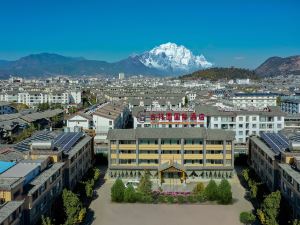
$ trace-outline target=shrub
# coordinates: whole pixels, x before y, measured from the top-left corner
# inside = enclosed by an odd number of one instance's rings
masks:
[[[194,188],[193,191],[194,194],[198,194],[202,193],[205,189],[204,184],[202,182],[198,182]]]
[[[84,219],[86,215],[86,208],[82,208],[79,213],[78,217],[78,221],[79,223],[83,222]]]
[[[192,203],[196,203],[197,201],[196,196],[194,195],[189,195],[187,198],[188,202]]]
[[[254,222],[256,218],[255,215],[254,215],[250,212],[241,212],[240,215],[240,222],[246,225],[251,224]]]
[[[163,203],[167,202],[166,201],[166,197],[163,195],[159,195],[158,198],[158,202]]]
[[[218,187],[218,202],[222,204],[227,204],[231,203],[232,199],[231,185],[230,184],[227,180],[223,179]]]
[[[94,178],[93,176],[94,181],[97,181],[100,177],[100,169],[96,168],[94,170]]]
[[[134,203],[136,200],[136,194],[134,189],[132,185],[130,185],[125,189],[124,196],[124,200],[125,202]]]
[[[153,197],[150,195],[144,195],[144,203],[153,203],[154,201]]]
[[[143,193],[149,195],[151,194],[152,190],[152,183],[150,179],[150,176],[149,171],[145,171],[145,174],[143,175],[139,184],[138,190]]]
[[[167,202],[171,204],[175,202],[175,201],[174,197],[169,195],[170,196],[165,197],[167,198]]]
[[[139,202],[143,203],[144,201],[144,194],[138,191],[135,193],[135,198],[137,202]]]
[[[210,180],[210,181],[206,187],[204,193],[205,191],[205,195],[208,200],[213,201],[218,199],[218,187],[215,181],[214,180]]]
[[[85,184],[85,192],[87,197],[90,198],[93,196],[94,181],[95,180],[90,180],[91,181],[87,181]]]
[[[185,203],[186,203],[186,197],[182,195],[178,195],[177,197],[178,203],[182,204]]]
[[[111,200],[115,202],[122,202],[124,199],[124,194],[125,188],[124,184],[121,179],[117,179],[113,185],[111,189]]]
[[[197,195],[196,196],[196,201],[201,203],[206,201],[207,199],[204,193],[202,193]]]
[[[242,171],[242,175],[245,181],[248,182],[249,178],[249,169],[245,169]]]

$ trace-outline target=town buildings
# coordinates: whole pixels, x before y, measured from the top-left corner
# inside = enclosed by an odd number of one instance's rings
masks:
[[[268,187],[272,191],[279,189],[284,197],[287,201],[290,207],[292,215],[296,218],[300,218],[300,152],[300,137],[298,133],[293,132],[269,133],[266,132],[261,134],[261,137],[253,136],[249,138],[249,163],[256,173]]]

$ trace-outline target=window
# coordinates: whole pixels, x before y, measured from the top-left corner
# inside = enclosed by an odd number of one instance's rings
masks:
[[[252,121],[257,121],[257,117],[253,116],[252,119]]]
[[[218,124],[214,124],[214,128],[218,128]]]
[[[239,121],[243,121],[243,117],[239,117]]]
[[[109,120],[109,125],[112,125],[112,120]]]
[[[239,135],[242,136],[243,135],[243,131],[239,131]]]

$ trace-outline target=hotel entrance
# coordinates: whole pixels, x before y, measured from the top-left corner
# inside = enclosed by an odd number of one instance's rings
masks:
[[[177,163],[168,163],[166,164],[162,164],[159,169],[159,175],[161,184],[166,182],[167,181],[174,181],[172,182],[177,181],[176,183],[184,183],[186,179],[186,175],[185,170],[182,166]]]

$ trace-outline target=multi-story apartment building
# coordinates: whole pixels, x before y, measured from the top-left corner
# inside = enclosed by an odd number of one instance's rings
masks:
[[[23,207],[24,201],[9,201],[11,202],[6,202],[3,204],[1,205],[0,203],[0,224],[3,225],[19,225],[23,224],[23,214],[22,216],[23,211]]]
[[[216,130],[201,128],[185,128],[171,129],[163,128],[159,129],[151,128],[146,129],[142,128],[134,129],[120,129],[110,130],[108,134],[109,146],[109,174],[111,178],[121,177],[125,178],[138,177],[142,174],[144,170],[149,170],[153,179],[158,179],[162,182],[166,179],[173,178],[182,180],[181,182],[204,178],[211,178],[232,177],[234,164],[233,157],[234,147],[233,143],[234,137],[234,133],[230,131]]]
[[[277,94],[269,93],[235,93],[231,98],[232,103],[234,107],[244,109],[254,108],[261,109],[270,106],[276,106],[277,103],[277,99],[278,95]]]
[[[299,97],[297,98],[282,98],[281,103],[281,110],[289,114],[296,114],[300,113],[300,99]]]
[[[30,106],[35,105],[42,103],[59,104],[66,104],[70,103],[70,100],[69,93],[65,92],[55,92],[51,93],[33,92],[26,92],[22,93],[18,93],[18,103],[22,103]]]
[[[18,151],[23,152],[25,159],[15,163],[15,162],[0,163],[0,197],[1,203],[24,200],[24,207],[22,220],[23,224],[36,224],[40,219],[42,215],[51,215],[51,211],[54,203],[57,196],[61,194],[64,187],[72,189],[83,177],[92,164],[92,160],[93,150],[91,137],[81,132],[70,132],[57,134],[53,132],[41,132],[17,144],[14,148]]]
[[[271,191],[278,189],[280,190],[283,196],[288,202],[290,206],[291,212],[295,218],[300,218],[300,157],[300,136],[296,133],[287,132],[273,133],[265,133],[261,133],[261,137],[253,136],[249,138],[249,163],[256,173]]]
[[[235,132],[236,143],[245,144],[247,139],[250,135],[259,135],[261,131],[266,132],[274,132],[276,133],[284,128],[284,118],[286,114],[280,111],[279,107],[269,107],[263,110],[250,111],[246,110],[225,110],[219,109],[215,107],[205,106],[200,106],[198,110],[204,114],[207,118],[207,128],[216,129],[220,129],[231,130]]]
[[[93,129],[93,119],[91,115],[84,113],[79,113],[72,115],[66,119],[67,124],[66,124],[69,129],[70,127],[70,131],[74,132],[77,128],[78,127],[82,128],[84,130],[89,130]]]
[[[100,107],[92,114],[93,120],[93,128],[95,131],[94,144],[95,142],[95,152],[100,153],[104,152],[105,154],[108,150],[108,148],[107,135],[109,130],[114,129],[118,129],[125,128],[128,122],[129,116],[129,111],[128,107],[120,103],[106,103],[101,107]]]
[[[205,114],[201,113],[200,111],[188,108],[180,108],[171,110],[167,110],[163,108],[155,108],[149,109],[142,107],[134,107],[132,111],[133,120],[134,124],[134,128],[140,127],[149,128],[170,128],[193,127],[207,127],[207,122]]]
[[[18,92],[8,91],[9,92],[1,93],[0,94],[0,101],[9,102],[18,102]]]

